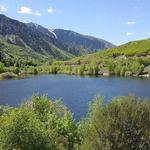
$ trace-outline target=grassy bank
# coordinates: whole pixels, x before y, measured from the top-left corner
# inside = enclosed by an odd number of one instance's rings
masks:
[[[150,67],[149,61],[150,63],[150,58],[130,58],[126,59],[120,58],[118,59],[104,59],[99,62],[83,63],[77,63],[79,64],[74,63],[59,61],[54,61],[51,65],[31,66],[24,66],[14,67],[16,66],[5,67],[4,64],[1,63],[0,69],[0,73],[5,72],[12,72],[19,75],[26,74],[44,74],[42,73],[49,74],[61,74],[80,75],[88,75],[95,76],[100,75],[109,76],[113,75],[120,76],[141,76],[146,75],[150,76]]]

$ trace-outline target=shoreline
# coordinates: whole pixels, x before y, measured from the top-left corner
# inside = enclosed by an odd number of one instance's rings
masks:
[[[67,73],[69,74],[65,73],[59,73],[53,74],[55,73],[50,73],[44,72],[35,74],[31,73],[16,74],[12,72],[3,72],[5,73],[0,73],[0,80],[5,80],[14,79],[18,79],[27,78],[34,75],[36,76],[37,75],[45,75],[43,74],[48,75],[68,75],[73,76],[88,77],[86,76],[91,77],[109,77],[107,78],[112,77],[119,77],[126,78],[130,77],[135,78],[146,79],[150,79],[150,75],[148,74],[140,75],[136,76],[136,75],[127,76],[111,75],[99,75],[101,74],[97,75],[93,75],[83,74],[84,75],[75,74]]]

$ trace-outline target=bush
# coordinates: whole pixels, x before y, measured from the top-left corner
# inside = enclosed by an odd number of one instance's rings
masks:
[[[16,108],[11,111],[7,114],[2,115],[0,119],[0,149],[4,150],[9,149],[31,150],[42,149],[50,149],[54,150],[61,149],[73,149],[77,140],[77,129],[72,117],[72,115],[63,104],[59,101],[49,101],[49,99],[45,96],[33,96],[32,98],[32,102],[27,103],[22,105],[18,108]]]
[[[33,74],[36,75],[38,74],[38,72],[36,68],[34,68]]]
[[[124,97],[114,98],[110,104],[106,105],[102,102],[102,98],[96,98],[96,100],[90,105],[90,109],[88,114],[86,118],[82,120],[79,126],[79,133],[81,137],[81,143],[79,147],[79,149],[84,150],[84,149],[89,150],[93,149],[94,150],[138,150],[138,149],[142,150],[146,150],[150,149],[150,104],[149,102],[145,100],[137,101],[134,97],[130,96],[128,97]]]
[[[80,75],[84,75],[85,67],[85,65],[81,65],[80,67],[79,65],[78,71],[79,76]]]
[[[0,73],[3,73],[4,71],[4,64],[0,62]]]
[[[78,123],[74,122],[72,115],[62,103],[60,100],[50,101],[46,95],[42,96],[36,96],[36,95],[31,98],[33,100],[24,104],[17,108],[12,108],[0,106],[0,149],[3,150],[17,149],[18,150],[34,150],[38,149],[49,150],[93,150],[150,150],[150,103],[146,100],[137,100],[134,96],[122,97],[117,97],[112,100],[109,104],[104,104],[102,98],[98,97],[93,101],[91,102],[87,116]]]

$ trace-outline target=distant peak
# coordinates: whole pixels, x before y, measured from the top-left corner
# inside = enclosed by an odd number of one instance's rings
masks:
[[[0,17],[8,17],[6,15],[2,14],[0,14]]]

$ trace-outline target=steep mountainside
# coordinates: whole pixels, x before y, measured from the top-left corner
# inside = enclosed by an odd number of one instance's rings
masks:
[[[44,30],[43,32],[44,28],[42,26],[41,28],[43,29],[42,32],[35,26],[32,26],[28,24],[22,23],[18,21],[11,19],[3,15],[0,15],[0,34],[3,39],[5,39],[5,43],[11,44],[19,46],[25,50],[28,48],[32,49],[35,52],[41,54],[45,56],[54,58],[59,59],[66,59],[71,57],[71,55],[55,46],[55,43],[57,43],[56,39],[54,38],[52,34],[47,31],[49,33],[45,34]],[[13,53],[12,54],[13,56]]]
[[[15,50],[18,51],[18,57],[22,57],[24,56],[20,53],[28,53],[28,50],[37,55],[40,55],[45,58],[51,58],[63,60],[76,56],[93,52],[104,48],[108,48],[114,46],[108,42],[92,37],[86,36],[76,33],[72,31],[68,31],[59,29],[53,30],[49,30],[37,24],[31,23],[23,23],[13,19],[11,19],[3,15],[0,15],[0,35],[1,45],[4,45],[0,47],[1,53],[7,53],[13,57],[14,57]],[[13,50],[9,50],[12,48],[13,46]],[[6,50],[9,49],[8,51]]]
[[[77,55],[94,52],[98,50],[110,48],[114,47],[114,45],[104,40],[100,39],[90,36],[83,35],[73,31],[71,31],[60,29],[56,29],[52,32],[54,32],[58,40],[60,41],[68,48],[68,52],[73,53],[75,50],[75,54]]]

